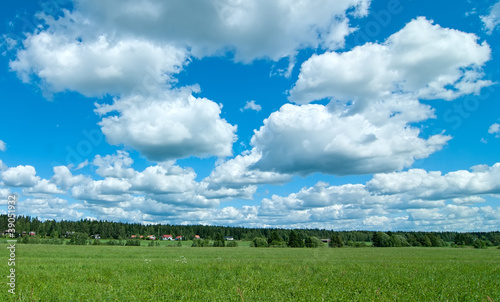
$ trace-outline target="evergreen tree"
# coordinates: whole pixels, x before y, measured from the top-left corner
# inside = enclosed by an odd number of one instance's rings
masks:
[[[338,233],[333,233],[331,236],[329,244],[329,247],[340,248],[344,246],[342,239]]]
[[[300,238],[297,233],[293,230],[290,233],[289,237],[288,246],[291,247],[303,247],[304,245],[303,241]]]

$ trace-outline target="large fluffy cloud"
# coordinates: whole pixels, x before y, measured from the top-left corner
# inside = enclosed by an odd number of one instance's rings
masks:
[[[252,138],[252,144],[263,156],[253,167],[268,171],[307,174],[317,172],[341,175],[378,173],[399,170],[411,166],[416,159],[424,158],[441,149],[451,137],[439,134],[425,138],[421,136],[421,130],[414,124],[435,117],[432,108],[418,100],[440,98],[451,100],[463,95],[479,92],[482,87],[491,85],[491,81],[483,80],[482,66],[490,59],[491,48],[485,42],[479,44],[475,35],[441,27],[422,17],[409,22],[403,29],[389,37],[383,44],[368,43],[343,53],[329,52],[313,56],[302,64],[298,80],[290,92],[290,100],[299,105],[284,105],[279,111],[272,113]],[[327,106],[307,104],[325,98],[331,99]]]
[[[34,167],[29,165],[25,166],[21,165],[16,167],[12,167],[7,169],[1,173],[1,178],[5,186],[18,187],[31,187],[35,185],[40,179],[40,177],[36,176],[36,171]]]
[[[481,68],[490,58],[491,49],[485,42],[478,44],[478,36],[434,25],[426,19],[421,17],[407,24],[403,29],[389,37],[383,44],[366,44],[343,53],[328,52],[320,55],[315,55],[302,64],[300,76],[290,93],[290,101],[301,104],[325,98],[331,98],[343,101],[355,100],[362,103],[385,97],[392,94],[411,94],[418,98],[430,99],[441,98],[450,100],[465,94],[476,93],[483,87],[492,83],[482,79],[483,75]]]
[[[93,1],[77,1],[76,12],[87,17],[88,22],[100,30],[111,31],[120,27],[123,36],[142,36],[155,41],[171,41],[190,48],[194,55],[200,57],[223,51],[235,50],[235,60],[248,62],[256,58],[268,57],[274,60],[294,54],[298,48],[320,46],[333,49],[343,45],[345,36],[351,32],[346,11],[353,8],[355,17],[367,15],[370,0],[350,0],[330,1],[326,0],[298,1],[285,0],[277,1],[268,1],[262,0],[249,2],[228,0],[196,1],[140,1]]]
[[[225,157],[232,155],[232,145],[236,138],[235,134],[236,128],[220,117],[221,106],[205,98],[195,98],[188,90],[166,92],[157,97],[144,97],[138,95],[117,100],[111,105],[98,106],[96,111],[102,115],[115,111],[119,114],[106,117],[99,123],[110,144],[123,144],[131,147],[143,153],[148,159],[156,161],[187,157],[193,155],[203,157],[213,155]]]
[[[366,16],[370,0],[353,0],[331,1],[325,0],[303,1],[255,1],[251,2],[218,0],[208,1],[139,1],[93,1],[76,1],[73,11],[64,11],[62,15],[55,17],[41,13],[36,15],[45,26],[40,26],[23,41],[23,49],[19,50],[16,59],[9,64],[24,82],[37,81],[49,93],[71,90],[90,96],[100,96],[106,94],[119,94],[156,89],[172,79],[171,75],[179,71],[192,53],[199,57],[235,50],[235,60],[249,62],[257,58],[267,57],[274,60],[295,55],[298,49],[306,47],[335,49],[343,45],[345,36],[352,31],[345,11],[354,9],[354,16]]]
[[[451,138],[440,134],[424,139],[419,137],[420,132],[419,128],[409,127],[405,121],[401,121],[398,115],[391,116],[387,115],[384,122],[379,121],[379,117],[375,114],[373,119],[367,115],[357,114],[347,116],[337,112],[332,112],[326,106],[312,104],[299,106],[287,104],[264,121],[264,125],[257,131],[252,139],[252,144],[262,152],[262,158],[253,166],[262,170],[272,170],[283,173],[294,173],[307,174],[317,172],[342,175],[351,174],[364,174],[400,170],[411,165],[415,159],[424,158],[441,148]]]
[[[53,93],[69,90],[78,92],[88,96],[101,96],[107,94],[117,94],[130,93],[136,91],[157,91],[159,87],[170,81],[172,74],[178,72],[187,59],[187,51],[168,45],[158,45],[151,41],[135,39],[114,40],[106,35],[102,35],[90,41],[81,41],[72,36],[66,36],[64,32],[39,32],[41,33],[29,35],[24,42],[24,48],[18,52],[16,60],[10,63],[11,69],[15,71],[24,82],[36,81],[35,75],[46,92]]]

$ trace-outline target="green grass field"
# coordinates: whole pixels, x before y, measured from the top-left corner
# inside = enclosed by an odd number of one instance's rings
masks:
[[[0,301],[246,301],[500,301],[500,249],[408,248],[353,248],[331,249],[251,248],[243,246],[235,248],[146,247],[102,246],[30,245],[16,244],[16,297],[7,292],[8,258],[7,244],[0,244],[3,278]]]

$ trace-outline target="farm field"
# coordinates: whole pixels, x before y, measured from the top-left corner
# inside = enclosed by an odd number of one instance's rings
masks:
[[[223,248],[155,247],[30,245],[16,244],[16,293],[15,300],[7,291],[6,281],[0,295],[1,301],[221,301],[446,301],[500,301],[500,249],[410,248],[321,248],[317,249],[267,248]],[[5,244],[1,244],[2,273],[6,276],[8,272],[8,251]]]

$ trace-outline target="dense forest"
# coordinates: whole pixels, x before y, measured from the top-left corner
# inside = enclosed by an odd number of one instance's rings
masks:
[[[204,239],[214,239],[221,235],[230,236],[237,240],[244,240],[251,241],[257,238],[266,239],[269,245],[273,242],[290,242],[290,236],[298,238],[300,242],[308,242],[309,238],[325,239],[332,240],[332,245],[340,247],[345,245],[358,246],[363,242],[372,242],[374,246],[384,247],[395,246],[445,246],[450,244],[471,246],[478,243],[490,246],[500,246],[500,232],[471,232],[467,233],[451,232],[385,232],[363,231],[335,231],[323,229],[298,229],[294,230],[275,228],[252,228],[221,226],[187,225],[145,225],[137,223],[130,223],[90,220],[69,221],[63,220],[59,221],[49,220],[44,221],[28,216],[18,216],[15,223],[16,237],[24,235],[28,236],[33,232],[40,238],[48,238],[55,235],[59,237],[68,237],[73,233],[82,233],[92,237],[98,234],[101,239],[128,239],[134,235],[138,237],[152,235],[159,239],[162,235],[182,236],[184,240],[192,240],[196,234]],[[8,231],[8,215],[0,215],[0,227],[2,231]]]

